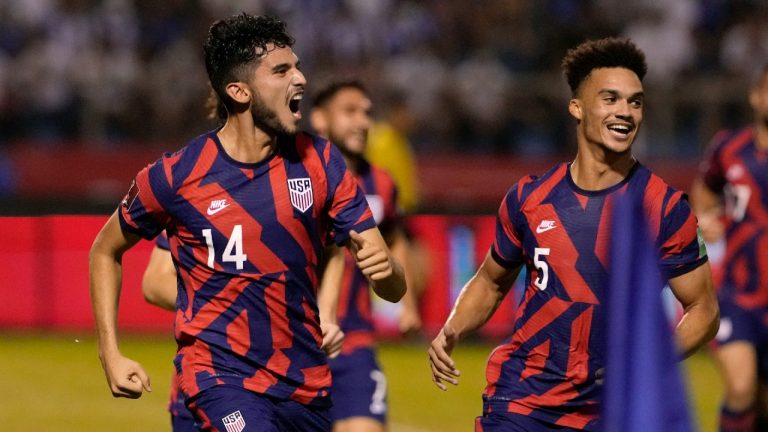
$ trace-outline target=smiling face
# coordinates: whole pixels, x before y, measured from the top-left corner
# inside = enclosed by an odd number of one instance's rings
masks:
[[[340,147],[343,152],[352,156],[361,156],[366,148],[368,132],[372,123],[371,113],[372,103],[368,96],[360,89],[353,87],[347,87],[341,89],[320,107],[316,108],[311,117],[313,127],[321,134]]]
[[[577,137],[580,148],[599,148],[608,153],[628,153],[642,122],[644,99],[642,83],[636,74],[628,69],[617,67],[594,69],[581,84],[574,98],[569,102],[569,112],[578,120]]]
[[[298,67],[299,63],[298,58],[290,47],[279,47],[269,44],[265,55],[261,56],[258,64],[253,70],[251,79],[246,83],[250,91],[251,100],[250,105],[254,123],[259,128],[271,134],[287,134],[291,135],[296,133],[301,116],[299,105],[303,96],[306,79]]]

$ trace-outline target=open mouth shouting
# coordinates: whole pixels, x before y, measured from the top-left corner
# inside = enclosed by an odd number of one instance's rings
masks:
[[[303,97],[303,91],[299,91],[291,96],[289,99],[288,106],[295,118],[301,118],[300,103]]]

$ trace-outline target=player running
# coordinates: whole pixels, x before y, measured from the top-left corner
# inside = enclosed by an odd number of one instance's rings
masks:
[[[321,345],[323,336],[316,301],[319,263],[327,240],[350,247],[363,273],[370,279],[374,291],[385,300],[398,301],[406,291],[402,267],[392,258],[360,190],[337,149],[326,140],[298,131],[299,107],[306,83],[284,24],[272,18],[243,14],[213,23],[203,49],[210,82],[229,114],[225,125],[195,139],[176,153],[168,154],[139,172],[121,205],[98,234],[91,251],[91,294],[97,329],[100,357],[114,397],[137,397],[150,388],[148,376],[140,364],[122,355],[118,346],[116,320],[120,283],[120,256],[142,237],[150,239],[166,229],[182,292],[177,296],[175,329],[178,351],[174,362],[181,377],[181,387],[188,396],[187,403],[204,430],[223,430],[252,424],[266,431],[330,431],[329,415],[331,374]]]
[[[428,349],[434,383],[445,391],[446,383],[457,384],[460,373],[450,355],[460,340],[487,321],[508,291],[523,265],[528,270],[527,287],[514,318],[514,334],[491,353],[486,370],[487,385],[483,394],[483,415],[476,420],[476,430],[493,431],[599,430],[599,397],[604,365],[603,305],[611,267],[608,262],[610,208],[615,199],[626,191],[644,196],[644,206],[660,255],[660,267],[685,311],[676,329],[677,344],[683,357],[691,354],[714,335],[718,322],[718,310],[706,254],[699,245],[695,218],[682,192],[673,189],[635,159],[630,149],[642,122],[644,102],[642,79],[647,69],[643,53],[628,40],[610,38],[585,42],[567,53],[561,65],[573,95],[567,108],[576,121],[577,153],[574,162],[559,164],[540,177],[527,176],[512,187],[503,200],[498,212],[495,242],[474,277],[465,285],[446,323]]]

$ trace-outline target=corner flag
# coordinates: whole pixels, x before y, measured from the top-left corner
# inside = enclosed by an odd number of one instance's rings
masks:
[[[612,226],[610,280],[607,290],[607,329],[606,374],[603,398],[603,430],[629,432],[693,432],[693,428],[688,410],[687,395],[679,367],[671,329],[663,310],[661,292],[665,284],[661,276],[658,255],[649,232],[641,197],[629,191],[615,202]]]

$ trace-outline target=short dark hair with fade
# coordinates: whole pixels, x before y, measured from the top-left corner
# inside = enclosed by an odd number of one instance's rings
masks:
[[[243,13],[213,23],[209,30],[208,35],[203,47],[206,67],[211,86],[225,106],[231,106],[231,100],[226,94],[226,87],[229,83],[244,80],[249,72],[258,64],[262,55],[266,54],[268,43],[281,48],[294,45],[295,40],[286,31],[285,23],[275,18],[268,16],[256,16]]]
[[[315,95],[312,104],[313,108],[322,107],[328,103],[333,97],[341,91],[347,89],[355,89],[370,97],[370,93],[362,82],[356,79],[343,79],[332,81],[321,88]]]
[[[561,64],[561,68],[571,90],[575,96],[580,86],[594,69],[603,68],[625,68],[634,72],[642,82],[647,70],[647,66],[644,53],[629,39],[612,37],[602,39],[585,41],[576,47],[568,50]]]

